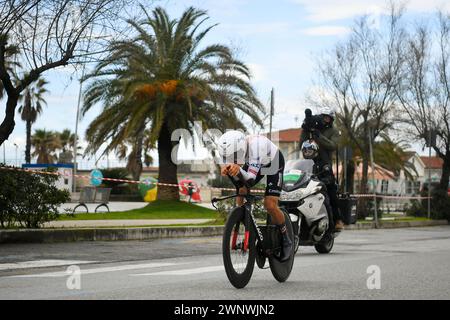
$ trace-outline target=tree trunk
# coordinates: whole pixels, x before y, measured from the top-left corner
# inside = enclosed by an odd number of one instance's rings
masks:
[[[353,160],[349,160],[347,163],[346,174],[345,181],[343,182],[347,184],[347,192],[351,194],[355,193],[354,192],[354,181],[355,167],[355,163]]]
[[[30,120],[28,119],[26,122],[26,143],[25,158],[25,162],[28,164],[32,163],[31,162],[31,128],[32,124]]]
[[[15,126],[14,115],[15,117],[15,111],[18,101],[18,99],[19,95],[8,95],[5,112],[5,117],[3,121],[0,126],[0,144],[1,146],[4,142],[4,141],[8,139],[11,133],[12,133]]]
[[[368,168],[369,164],[368,157],[363,156],[363,160],[362,177],[360,183],[359,193],[362,194],[367,194],[368,192],[367,184],[368,182]],[[358,199],[357,209],[357,213],[359,218],[364,218],[368,216],[369,215],[368,208],[368,202],[366,197],[362,197]]]
[[[439,186],[439,189],[447,191],[448,190],[450,171],[450,152],[447,152],[443,160],[444,160],[442,169],[442,173]]]
[[[135,143],[132,150],[132,154],[130,155],[129,162],[127,165],[127,169],[131,172],[133,180],[138,181],[139,181],[143,166],[142,160],[143,142],[144,135],[142,130],[138,135]]]
[[[158,139],[159,172],[158,182],[161,183],[178,184],[177,175],[177,165],[173,163],[171,158],[172,154],[172,150],[175,144],[171,140],[171,134],[168,127],[167,123],[164,123],[161,128]],[[157,198],[159,200],[179,200],[179,191],[178,187],[168,186],[162,186],[158,185]]]

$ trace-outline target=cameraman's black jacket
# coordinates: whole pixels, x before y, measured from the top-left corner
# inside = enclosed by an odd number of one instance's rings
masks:
[[[329,167],[329,174],[331,174],[332,179],[334,182],[334,177],[332,173],[332,165],[333,153],[337,150],[338,144],[339,134],[337,130],[333,127],[327,127],[317,131],[321,132],[320,133],[319,137],[314,139],[319,146],[319,155],[314,161],[318,171],[323,171],[325,166],[328,165]],[[300,149],[303,143],[303,142],[310,139],[310,133],[303,129],[300,138]],[[320,175],[324,178],[329,178],[325,175]],[[323,182],[328,183],[328,180]]]

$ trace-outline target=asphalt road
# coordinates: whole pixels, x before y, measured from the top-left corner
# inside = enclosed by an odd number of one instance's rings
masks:
[[[293,271],[287,282],[280,284],[272,276],[270,270],[261,270],[256,267],[252,279],[246,288],[238,290],[230,285],[223,269],[220,237],[200,238],[166,239],[147,241],[109,242],[86,242],[55,244],[32,244],[0,245],[0,299],[450,299],[450,226],[440,227],[347,231],[336,239],[335,247],[330,255],[318,255],[312,247],[301,247],[296,257]],[[368,290],[368,269],[380,271],[380,288]],[[79,278],[68,273],[68,265],[77,265],[82,272]]]

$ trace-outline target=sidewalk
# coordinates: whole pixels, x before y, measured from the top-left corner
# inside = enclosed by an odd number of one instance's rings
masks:
[[[124,202],[115,201],[107,203],[111,213],[112,212],[120,212],[125,211],[142,208],[150,204],[146,202]],[[59,213],[65,213],[64,209],[70,209],[71,211],[79,204],[74,202],[70,203],[65,203],[59,206]],[[206,208],[215,209],[210,202],[204,202],[202,203],[192,203]],[[94,212],[99,203],[91,204],[88,203],[87,206],[90,213]],[[85,208],[79,206],[76,213],[86,213]],[[106,209],[103,207],[98,210],[104,212]]]
[[[86,228],[93,227],[91,228],[102,227],[119,227],[142,226],[150,226],[173,225],[189,225],[202,224],[211,220],[209,219],[135,219],[123,220],[116,219],[112,220],[77,220],[55,221],[49,222],[44,224],[43,228]]]
[[[131,210],[145,207],[149,203],[145,202],[109,202],[108,205],[110,212],[118,212]],[[65,203],[59,206],[59,213],[65,213],[64,209],[70,209],[71,211],[79,204],[74,202],[70,203]],[[93,203],[91,204],[87,204],[90,213],[94,212],[99,203]],[[77,213],[86,213],[85,208],[81,207],[77,209]],[[102,208],[98,209],[103,212],[106,210],[103,206]]]
[[[215,236],[219,236],[223,234],[224,226],[187,226],[165,227],[155,225],[152,227],[127,227],[105,228],[93,227],[63,228],[0,230],[0,244],[5,243],[43,243],[60,242],[83,241],[143,240],[167,238],[186,237]],[[392,222],[385,222],[380,224],[380,228],[395,228],[418,227],[443,226],[448,226],[448,220],[434,220],[430,221]],[[355,230],[374,229],[373,223],[358,223],[358,224],[346,227],[346,231]],[[170,220],[171,224],[184,220]],[[132,220],[133,225],[140,220]],[[149,219],[144,221],[149,224]]]

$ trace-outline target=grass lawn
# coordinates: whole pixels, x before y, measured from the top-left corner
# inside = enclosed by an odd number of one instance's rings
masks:
[[[123,219],[216,219],[218,216],[216,211],[196,205],[180,201],[162,201],[158,200],[158,201],[153,202],[142,208],[122,212],[100,213],[87,213],[75,214],[74,216],[62,215],[59,220],[100,220]]]
[[[417,221],[425,221],[432,220],[425,217],[421,217],[403,216],[399,216],[383,215],[383,217],[393,217],[396,219],[392,220],[378,220],[381,222],[398,222]],[[372,223],[375,221],[373,220],[358,220],[358,223]]]

